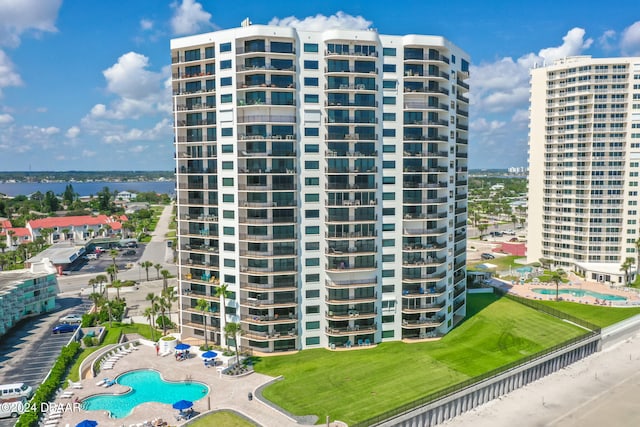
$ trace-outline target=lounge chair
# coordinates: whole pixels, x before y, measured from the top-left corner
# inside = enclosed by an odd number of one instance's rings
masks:
[[[131,344],[130,342],[129,349],[133,351],[138,350],[138,347],[132,343]]]
[[[362,346],[363,345],[363,341],[362,339],[358,339],[357,344],[358,342],[358,346]]]
[[[74,392],[72,391],[65,391],[59,396],[64,399],[65,398],[71,398],[73,396]]]
[[[370,346],[371,344],[371,343],[369,339],[365,339],[366,340],[364,342],[365,346]]]
[[[101,386],[106,383],[106,382],[110,380],[107,378],[105,378],[101,380],[96,383],[96,386]]]

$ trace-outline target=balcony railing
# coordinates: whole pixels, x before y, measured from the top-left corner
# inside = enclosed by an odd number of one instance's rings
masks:
[[[329,288],[357,287],[372,287],[377,285],[377,276],[369,279],[345,280],[341,281],[337,280],[325,280],[325,286]]]
[[[255,122],[264,123],[296,123],[296,115],[246,115],[244,116],[239,116],[237,119],[237,123],[251,123]]]
[[[237,82],[237,89],[254,88],[263,88],[268,89],[268,88],[291,89],[295,89],[295,82],[280,83],[268,82],[269,81],[261,83]]]
[[[343,272],[362,270],[369,270],[377,268],[377,263],[375,262],[364,264],[351,265],[344,262],[337,263],[325,264],[325,269],[329,271],[345,271]]]
[[[374,324],[364,325],[355,325],[352,327],[326,327],[325,332],[329,335],[337,336],[363,334],[375,332],[377,330],[375,322]]]

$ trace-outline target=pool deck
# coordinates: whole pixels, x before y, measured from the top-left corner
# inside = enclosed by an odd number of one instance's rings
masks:
[[[610,286],[597,282],[587,281],[571,273],[567,277],[569,283],[560,283],[558,289],[560,290],[587,291],[624,297],[627,301],[609,301],[597,300],[595,297],[587,295],[581,297],[564,294],[558,295],[562,301],[574,302],[593,305],[614,306],[636,306],[640,304],[640,294],[636,290],[620,286]],[[555,300],[555,283],[551,282],[545,283],[526,283],[522,284],[509,282],[499,280],[503,284],[501,287],[509,291],[507,292],[530,299],[545,300]],[[540,294],[533,291],[535,289],[547,289],[554,292],[551,294]]]
[[[195,402],[193,408],[197,412],[201,413],[219,409],[232,409],[262,426],[300,426],[296,421],[255,398],[249,402],[247,397],[249,392],[255,393],[256,388],[274,379],[259,373],[254,373],[241,377],[221,376],[215,367],[206,368],[201,357],[196,356],[184,361],[176,361],[173,355],[157,356],[154,348],[150,346],[140,345],[138,349],[122,357],[111,370],[104,370],[94,378],[81,380],[82,388],[68,388],[64,391],[73,391],[73,396],[64,398],[59,395],[55,400],[56,405],[64,404],[68,406],[59,419],[58,426],[74,426],[82,420],[89,419],[97,421],[100,426],[128,426],[142,424],[160,418],[173,427],[186,423],[176,419],[178,412],[169,405],[153,402],[144,403],[134,408],[129,416],[118,419],[109,418],[107,411],[96,411],[74,410],[72,405],[76,397],[80,400],[98,394],[114,394],[125,393],[130,388],[117,384],[107,388],[95,384],[104,378],[115,379],[119,374],[138,369],[154,369],[159,371],[164,379],[170,381],[192,380],[207,384],[210,388],[209,395]]]

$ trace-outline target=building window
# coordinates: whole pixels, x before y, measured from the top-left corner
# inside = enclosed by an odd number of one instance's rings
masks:
[[[319,194],[315,193],[311,193],[309,194],[305,194],[305,202],[319,202]]]
[[[310,170],[318,170],[319,168],[319,161],[305,161],[305,169]]]
[[[236,264],[234,259],[227,259],[225,258],[223,263],[225,267],[235,268],[235,266]]]
[[[223,153],[233,153],[234,149],[233,151],[234,146],[231,144],[222,144],[221,151]]]
[[[200,49],[196,49],[192,50],[189,50],[185,51],[185,58],[184,58],[186,62],[200,60]]]
[[[383,161],[383,169],[395,169],[395,161]]]
[[[308,186],[318,186],[319,184],[319,178],[317,177],[307,177],[309,178],[305,178],[305,185]]]
[[[304,102],[307,103],[315,103],[315,104],[319,103],[319,95],[315,94],[305,94],[304,97]]]
[[[382,242],[382,246],[385,247],[395,247],[395,239],[383,239]]]
[[[220,46],[220,52],[230,52],[232,48],[232,44],[229,42],[225,42],[227,43],[221,43]]]
[[[221,96],[221,103],[229,103],[233,102],[233,95],[231,94],[224,94],[222,95]]]
[[[223,210],[223,218],[228,219],[234,219],[235,217],[235,211],[231,210]]]
[[[232,61],[230,60],[224,60],[220,62],[220,68],[223,69],[228,69],[232,68]]]
[[[390,338],[394,338],[395,332],[394,330],[383,330],[382,333],[382,337],[383,339]]]
[[[231,86],[232,84],[232,77],[224,77],[220,79],[220,85],[223,86]]]
[[[305,136],[308,137],[315,137],[319,136],[319,128],[305,128]]]
[[[320,343],[320,337],[306,337],[305,340],[307,346],[315,345],[319,345]]]
[[[305,153],[319,153],[319,145],[317,144],[305,144]]]
[[[396,89],[397,85],[397,81],[395,80],[383,80],[383,88],[386,89]]]
[[[319,242],[305,242],[305,250],[310,251],[319,250],[319,246],[320,248]]]
[[[221,131],[221,136],[233,136],[233,128],[229,127],[230,128],[222,128]],[[230,94],[229,96],[231,96]]]
[[[304,69],[309,70],[317,70],[319,67],[318,61],[310,60],[305,60],[303,64],[304,64]]]
[[[313,330],[320,329],[320,322],[318,321],[315,321],[311,322],[306,322],[306,329],[309,330]]]
[[[310,283],[316,283],[320,282],[320,275],[318,274],[307,274],[305,277],[305,282]]]
[[[383,137],[395,137],[396,135],[396,130],[394,129],[383,129]]]
[[[222,164],[222,169],[225,170],[232,170],[234,167],[234,162],[232,161],[223,161]]]
[[[383,146],[383,152],[386,153],[395,153],[396,151],[396,147],[395,145],[385,144]]]
[[[229,203],[233,203],[235,199],[235,195],[233,194],[223,194],[223,202]]]
[[[396,97],[383,97],[383,104],[388,105],[395,105],[396,103]]]
[[[383,121],[396,121],[396,113],[383,113]]]
[[[383,48],[383,56],[388,56],[395,57],[396,55],[396,48]]]
[[[385,278],[391,278],[395,277],[395,270],[382,270],[382,277]]]
[[[235,228],[233,227],[223,227],[223,234],[226,235],[232,236],[235,235]]]
[[[315,305],[313,306],[307,306],[305,309],[305,313],[308,314],[319,314],[320,312],[320,307],[319,305]]]
[[[236,244],[232,243],[225,242],[223,245],[224,251],[233,252],[235,252],[235,245]]]
[[[319,210],[315,209],[309,209],[305,210],[305,218],[319,218]]]
[[[228,186],[233,187],[234,185],[234,178],[223,178],[222,181],[222,185],[224,186]]]
[[[383,184],[394,184],[396,183],[396,179],[395,176],[383,176]]]
[[[383,208],[383,216],[391,216],[395,215],[395,208]]]
[[[394,73],[396,72],[396,65],[394,64],[383,64],[383,72],[387,72]]]
[[[395,231],[395,224],[391,223],[392,224],[383,224],[383,226],[382,230],[385,231]]]
[[[304,86],[307,87],[318,87],[319,85],[319,79],[314,77],[305,77],[304,80]]]
[[[304,49],[303,47],[304,52],[311,53],[317,53],[318,51],[318,44],[314,43],[304,43]]]
[[[305,233],[308,235],[319,235],[320,233],[319,234],[320,229],[319,226],[306,226],[305,229]]]
[[[225,274],[224,277],[224,283],[236,284],[236,276],[232,275],[229,275]]]
[[[205,57],[206,59],[210,59],[215,58],[215,51],[214,47],[206,47],[205,50]]]
[[[320,259],[318,258],[308,258],[306,259],[305,260],[305,266],[310,267],[315,266],[319,266],[320,264]]]
[[[382,257],[382,262],[395,262],[395,254],[383,254]]]

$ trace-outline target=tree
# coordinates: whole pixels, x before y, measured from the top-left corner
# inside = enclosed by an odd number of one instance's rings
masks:
[[[153,262],[146,260],[148,261],[143,261],[140,265],[145,269],[146,273],[146,281],[149,281],[149,268],[153,266]]]
[[[67,206],[71,206],[74,201],[76,198],[76,194],[73,189],[73,185],[69,184],[65,187],[65,190],[62,196],[62,198],[64,202]]]
[[[6,234],[9,236],[9,241],[12,246],[15,246],[15,231],[13,230],[8,230]]]
[[[96,291],[97,280],[95,278],[91,278],[90,280],[89,278],[88,285],[91,286],[92,286],[92,293],[95,293]]]
[[[7,245],[5,241],[0,241],[0,249],[2,253],[3,254],[4,254],[7,247]]]
[[[239,344],[238,346],[239,337],[245,332],[241,328],[240,323],[230,322],[225,325],[224,330],[224,334],[226,339],[233,339],[235,348],[237,364],[239,365],[240,361],[239,358]]]
[[[165,299],[166,303],[167,311],[169,315],[169,320],[171,320],[171,312],[173,304],[174,303],[178,301],[178,297],[177,297],[175,288],[173,287],[168,287],[164,289],[163,288],[162,295]]]
[[[166,322],[167,317],[166,319],[165,312],[166,314],[168,308],[167,303],[167,301],[163,294],[158,299],[158,308],[160,312],[161,316],[160,318],[162,325],[161,325],[163,332],[163,336],[166,335],[166,331],[167,327]]]
[[[118,270],[116,265],[114,264],[112,264],[107,267],[105,271],[108,273],[111,280],[112,283],[115,280],[117,280],[117,276]]]
[[[101,191],[97,193],[98,205],[100,211],[104,211],[109,212],[111,211],[111,203],[112,195],[108,187],[104,187]]]
[[[559,269],[551,271],[550,276],[551,280],[555,283],[556,289],[556,301],[558,301],[559,297],[559,282],[563,280],[565,273],[563,270]]]
[[[158,305],[159,297],[157,296],[153,293],[148,293],[145,299],[150,302],[150,310],[153,317],[152,326],[155,330],[155,317],[158,311]]]
[[[113,259],[112,260],[114,266],[116,263],[115,261],[117,257],[119,254],[117,250],[113,249],[112,248],[109,252],[109,256]]]
[[[202,312],[204,328],[205,344],[205,348],[204,346],[205,351],[209,349],[208,344],[207,319],[206,321],[207,317],[206,313],[208,312],[209,306],[208,302],[206,300],[202,299],[198,299],[196,306],[196,308]]]
[[[157,278],[159,281],[160,277],[160,270],[162,269],[162,265],[160,263],[156,263],[156,264],[152,266],[156,269],[157,274]]]
[[[51,237],[53,233],[53,229],[49,228],[44,228],[40,229],[40,235],[43,237],[47,244],[51,244],[52,243],[49,238]]]
[[[108,311],[109,323],[109,327],[113,326],[112,325],[112,317],[111,304],[113,304],[109,301],[105,301],[107,302],[104,302],[104,306],[106,307]]]
[[[487,230],[488,226],[488,225],[484,223],[479,223],[477,227],[480,233],[480,237],[481,241],[484,235],[484,232]]]
[[[144,311],[144,316],[148,319],[151,332],[152,336],[152,341],[155,341],[155,334],[154,336],[155,329],[153,326],[153,321],[155,314],[153,311],[152,307],[146,307]]]
[[[120,280],[115,280],[111,282],[111,287],[115,288],[117,292],[116,299],[120,300],[119,290],[124,284],[125,283]]]
[[[629,280],[629,271],[631,267],[634,263],[634,259],[630,257],[627,257],[621,266],[620,270],[624,272],[624,276],[623,285],[626,286]]]
[[[93,303],[95,307],[95,311],[97,312],[99,307],[101,304],[103,300],[103,298],[101,294],[94,292],[89,295],[89,298]]]
[[[95,279],[98,286],[99,286],[101,296],[104,292],[104,291],[102,287],[103,284],[107,283],[108,280],[106,275],[102,274],[98,274]]]
[[[225,299],[229,294],[228,288],[228,284],[222,284],[217,287],[215,292],[215,296],[220,298],[220,314],[221,330],[224,330],[226,321],[226,316]],[[226,341],[226,337],[222,333],[221,335],[222,339]],[[224,342],[221,342],[221,345],[225,345]]]
[[[636,274],[639,274],[640,272],[640,238],[639,238],[635,241],[636,257]]]
[[[163,280],[163,291],[167,289],[168,279],[169,278],[171,274],[168,270],[164,269],[160,271],[161,276],[162,274]]]

